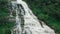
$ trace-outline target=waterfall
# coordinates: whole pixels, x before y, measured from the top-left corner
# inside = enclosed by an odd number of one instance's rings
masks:
[[[12,3],[12,10],[14,10],[14,12],[16,12],[16,15],[15,18],[16,18],[16,25],[15,25],[15,28],[11,31],[12,34],[55,34],[54,30],[49,27],[44,22],[41,21],[39,22],[39,20],[37,19],[37,17],[32,13],[32,11],[29,9],[29,7],[28,7],[27,3],[21,0],[13,1],[11,3]],[[11,12],[11,16],[12,16],[12,12]],[[42,23],[42,25],[41,24]],[[41,22],[41,23],[40,22]],[[42,26],[43,26],[43,27]]]

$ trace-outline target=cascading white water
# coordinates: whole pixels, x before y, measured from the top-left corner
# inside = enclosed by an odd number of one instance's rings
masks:
[[[19,18],[19,15],[18,15],[19,13],[18,9],[16,9],[16,22],[18,25],[17,25],[15,30],[18,30],[18,31],[16,31],[17,33],[16,34],[55,34],[54,30],[47,26],[46,24],[44,24],[44,22],[41,22],[42,23],[42,26],[36,16],[32,13],[32,11],[29,9],[28,5],[23,1],[22,0],[13,1],[12,3],[15,3],[17,5],[18,4],[20,7],[19,8],[21,10],[21,13],[23,15],[23,18],[24,18],[24,27],[22,32],[22,27],[21,27],[21,24],[22,22],[21,22],[21,19]],[[26,13],[24,14],[24,12]],[[19,30],[19,33],[18,33]],[[22,8],[21,7],[22,6]],[[20,5],[21,5],[21,6]],[[22,8],[23,8],[23,9]],[[42,27],[43,26],[43,27]]]
[[[22,0],[17,0],[18,3],[21,3]]]

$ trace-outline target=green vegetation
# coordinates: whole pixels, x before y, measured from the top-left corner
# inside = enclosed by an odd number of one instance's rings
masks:
[[[60,0],[23,0],[27,2],[29,6],[32,10],[34,14],[38,17],[38,19],[43,21],[49,26],[53,29],[55,30],[56,34],[60,34]]]
[[[13,22],[12,22],[7,19],[9,19],[8,15],[9,16],[8,4],[8,0],[0,0],[0,34],[8,34],[9,33],[10,34],[10,29],[13,25]]]
[[[27,2],[29,6],[32,10],[34,14],[38,17],[38,19],[43,21],[49,26],[54,29],[57,34],[60,34],[60,0],[23,0]],[[8,4],[8,0],[0,0],[0,34],[8,34],[9,33],[10,34],[10,29],[13,25],[13,22],[12,22],[7,19],[9,19],[8,15],[9,16]]]

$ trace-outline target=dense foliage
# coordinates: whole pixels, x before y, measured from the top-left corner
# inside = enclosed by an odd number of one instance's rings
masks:
[[[28,3],[29,7],[30,8],[31,8],[33,12],[38,18],[38,19],[43,21],[52,28],[54,29],[57,34],[60,34],[60,0],[23,0],[26,1]],[[8,5],[8,0],[0,0],[0,34],[8,34],[9,33],[10,34],[10,29],[13,25],[14,24],[10,21],[8,21],[9,17],[8,18],[9,14]]]
[[[0,34],[6,34],[10,33],[10,29],[13,25],[14,24],[10,21],[9,20],[9,16],[8,18],[9,14],[8,5],[8,0],[0,0]]]
[[[43,21],[52,28],[54,29],[57,34],[60,34],[60,0],[23,0],[27,2],[29,6],[32,10],[34,14],[38,17],[38,19]]]

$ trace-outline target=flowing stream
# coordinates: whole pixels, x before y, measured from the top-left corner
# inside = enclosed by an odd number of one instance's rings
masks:
[[[27,3],[21,0],[16,0],[18,1],[11,1],[12,5],[12,10],[10,16],[11,17],[13,17],[12,13],[13,15],[13,10],[16,14],[15,18],[16,22],[14,27],[15,27],[11,32],[11,34],[55,34],[54,30],[49,27],[43,22],[38,20],[37,18],[32,12],[29,8],[27,4],[25,4]],[[40,22],[41,22],[41,23],[40,24]]]

